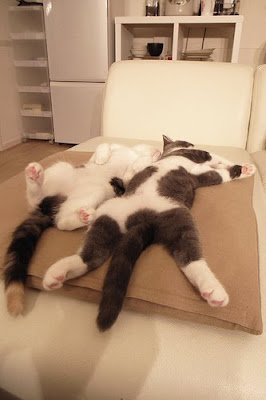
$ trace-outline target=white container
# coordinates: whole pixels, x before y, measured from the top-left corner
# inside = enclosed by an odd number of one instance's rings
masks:
[[[212,16],[214,11],[215,1],[216,0],[202,0],[201,3],[201,15],[204,16]]]
[[[193,0],[185,0],[181,1],[173,0],[166,0],[165,3],[165,15],[168,16],[172,16],[176,15],[183,16],[188,16],[193,15],[193,7],[194,3]]]

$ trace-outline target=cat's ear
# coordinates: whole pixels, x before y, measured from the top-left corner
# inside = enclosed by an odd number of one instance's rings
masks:
[[[169,144],[173,143],[173,140],[168,137],[169,136],[163,135],[163,141],[164,147]]]

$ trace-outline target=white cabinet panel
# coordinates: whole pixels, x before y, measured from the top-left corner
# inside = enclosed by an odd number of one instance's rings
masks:
[[[44,0],[44,9],[46,32],[48,55],[50,78],[53,81],[89,81],[100,82],[105,81],[108,69],[107,15],[107,0],[80,0],[76,1],[70,0]]]
[[[51,91],[54,125],[55,141],[63,143],[71,143],[75,144],[80,143],[92,137],[100,135],[101,123],[102,95],[103,96],[104,83],[57,83],[51,82]]]

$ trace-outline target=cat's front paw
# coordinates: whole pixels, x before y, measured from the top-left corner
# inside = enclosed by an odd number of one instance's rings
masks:
[[[240,165],[235,165],[229,168],[229,171],[231,179],[240,179],[248,177],[254,175],[256,171],[256,167],[252,164],[246,163],[248,164]]]
[[[218,281],[215,285],[207,286],[201,289],[201,296],[207,301],[210,306],[215,307],[222,307],[226,306],[229,302],[229,297],[227,293],[223,287]]]
[[[28,165],[25,169],[25,176],[28,181],[38,183],[36,184],[41,184],[43,180],[43,178],[44,172],[42,166],[38,163],[34,162],[29,164]]]
[[[241,175],[240,177],[245,177],[254,175],[256,171],[256,169],[255,165],[251,164],[244,164],[243,166],[242,164]]]

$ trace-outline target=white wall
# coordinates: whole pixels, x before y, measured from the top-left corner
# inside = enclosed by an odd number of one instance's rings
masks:
[[[19,112],[19,101],[16,86],[16,82],[15,71],[13,66],[12,47],[11,41],[9,40],[8,23],[8,6],[11,4],[9,0],[1,0],[0,3],[0,94],[0,151],[20,142],[21,142],[21,126]]]
[[[266,63],[266,0],[241,0],[240,14],[244,15],[244,20],[241,43],[240,48],[241,46],[239,57],[239,63],[248,64],[255,67],[261,64]]]

